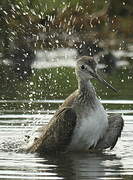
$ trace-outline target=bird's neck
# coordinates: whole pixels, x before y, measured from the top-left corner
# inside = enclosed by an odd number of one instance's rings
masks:
[[[95,104],[96,99],[97,99],[95,90],[91,82],[89,81],[91,80],[86,81],[84,80],[78,79],[78,84],[79,94],[79,98],[80,102],[86,104],[90,104],[91,106]]]
[[[80,92],[81,93],[87,95],[97,96],[96,95],[96,93],[94,87],[89,79],[88,81],[79,79],[78,82],[78,88]]]

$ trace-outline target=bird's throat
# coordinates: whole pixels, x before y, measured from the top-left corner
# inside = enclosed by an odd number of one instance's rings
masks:
[[[78,80],[78,81],[79,97],[80,98],[78,98],[81,104],[87,104],[91,106],[91,107],[95,107],[95,103],[96,99],[97,99],[95,90],[91,82],[90,81]]]

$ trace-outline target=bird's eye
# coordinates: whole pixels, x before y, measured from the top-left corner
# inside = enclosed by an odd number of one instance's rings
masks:
[[[85,68],[85,67],[86,66],[82,65],[80,66],[83,71]]]

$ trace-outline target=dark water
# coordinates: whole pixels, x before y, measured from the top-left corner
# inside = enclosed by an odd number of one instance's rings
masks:
[[[133,101],[126,101],[122,100],[120,101],[114,100],[110,101],[108,100],[104,101],[104,99],[102,102],[110,107],[109,113],[113,113],[118,112],[122,113],[123,117],[125,121],[125,124],[121,139],[120,138],[115,148],[111,151],[107,151],[103,153],[98,154],[92,153],[64,154],[60,156],[55,157],[49,156],[40,157],[36,154],[29,154],[21,153],[17,152],[22,145],[24,145],[24,135],[29,132],[33,131],[42,124],[47,123],[50,119],[54,113],[55,109],[50,111],[41,110],[35,111],[22,111],[21,109],[15,110],[8,109],[0,112],[0,179],[60,179],[68,179],[73,180],[77,179],[81,180],[94,179],[133,179],[133,115],[133,111],[125,109],[124,110],[111,108],[117,104],[122,107],[124,105],[132,105]],[[45,101],[42,103],[60,104],[62,101],[55,100],[57,101]],[[21,104],[22,102],[17,100],[12,102],[13,103]],[[6,104],[10,101],[5,102]],[[28,101],[25,103],[29,103]]]

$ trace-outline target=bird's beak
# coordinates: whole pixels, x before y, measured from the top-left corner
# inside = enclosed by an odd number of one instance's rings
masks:
[[[112,85],[103,79],[100,75],[96,73],[95,75],[94,73],[94,78],[96,78],[98,80],[111,89],[116,92],[118,92]]]

